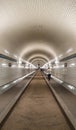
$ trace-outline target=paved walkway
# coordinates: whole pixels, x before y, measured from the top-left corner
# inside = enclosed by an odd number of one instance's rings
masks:
[[[68,124],[58,105],[51,92],[49,88],[41,75],[41,74],[42,73],[38,72],[34,79],[31,82],[27,89],[24,93],[14,109],[13,110],[9,117],[5,123],[1,130],[71,130],[71,129]]]

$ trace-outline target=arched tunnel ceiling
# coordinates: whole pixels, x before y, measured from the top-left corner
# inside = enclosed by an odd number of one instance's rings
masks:
[[[70,49],[72,51],[67,51],[71,54],[76,52],[76,6],[76,1],[74,0],[65,0],[67,1],[61,0],[0,0],[0,51],[1,53],[5,53],[4,50],[5,50],[9,51],[9,55],[13,57],[12,53],[13,54],[17,55],[17,56],[25,59],[31,61],[37,58],[41,60],[41,59],[45,59],[45,61],[47,61],[57,56],[61,55],[61,54],[65,56],[69,55],[66,51]]]
[[[45,64],[46,64],[47,60],[43,58],[39,57],[34,58],[36,57],[32,58],[30,62],[36,66],[37,67],[39,63],[41,67],[42,66]]]

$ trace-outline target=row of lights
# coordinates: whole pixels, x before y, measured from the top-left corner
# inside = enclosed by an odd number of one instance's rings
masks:
[[[57,69],[66,67],[64,65],[64,64],[60,65],[55,65],[53,68]],[[48,67],[52,68],[52,66],[48,64],[45,64],[42,68],[48,69]],[[76,63],[72,63],[67,66],[69,67],[76,67]]]
[[[18,58],[18,56],[14,54],[13,56],[17,59],[18,67],[21,68],[23,68],[22,62],[24,62],[26,64],[26,68],[29,68],[30,65],[30,68],[36,68],[34,65],[29,62],[24,60],[20,58]],[[8,64],[4,63],[2,63],[1,66],[6,67],[8,67]],[[3,51],[8,55],[11,54],[6,50]],[[13,65],[10,67],[16,67],[17,65]]]
[[[29,63],[27,64],[26,64],[25,68],[32,68],[36,69],[36,68],[33,64]],[[17,65],[12,65],[11,68],[15,68],[16,67],[20,68],[24,68],[24,66],[20,64],[19,63],[17,67]],[[5,63],[1,63],[3,64],[0,64],[2,67],[8,67],[9,65]]]
[[[55,62],[56,66],[59,62],[58,58],[60,58],[64,55],[60,54],[59,56],[45,64],[45,65],[41,67],[43,68],[48,68],[49,64],[51,64],[54,60]],[[18,63],[19,63],[19,67],[20,67],[23,59],[19,58]],[[73,48],[71,48],[67,50],[66,53],[69,53],[73,51]],[[10,53],[6,50],[3,51],[7,54],[8,54]],[[13,56],[17,59],[18,57],[14,54]],[[35,66],[31,64],[31,67],[32,65],[35,69]],[[5,66],[5,64],[2,65]],[[29,64],[31,63],[26,63]],[[27,62],[26,60],[25,62]],[[50,65],[50,67],[51,67],[51,66]]]
[[[58,68],[59,58],[60,60],[63,56],[61,53],[59,56],[54,59],[53,59],[47,63],[42,66],[42,68],[48,69],[47,68],[49,67],[47,66],[51,67],[51,62],[52,64],[54,61],[57,67],[55,68]],[[67,50],[66,53],[67,54],[73,51],[73,48],[71,48]],[[75,65],[73,62],[70,66],[71,67]],[[63,68],[65,66],[63,65],[59,67]],[[50,64],[50,65],[49,65],[49,64]]]
[[[36,68],[33,64],[29,63],[26,63],[25,69],[26,68],[32,68],[36,69]],[[12,65],[11,68],[16,68],[14,67],[23,68],[25,67],[21,64],[17,64],[19,65]],[[8,67],[9,65],[5,63],[2,63],[1,66],[4,67]],[[22,63],[21,61],[20,63]]]

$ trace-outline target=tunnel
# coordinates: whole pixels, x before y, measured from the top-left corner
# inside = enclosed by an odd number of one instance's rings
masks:
[[[74,0],[16,0],[0,0],[0,129],[3,130],[72,130],[76,130],[76,71],[76,1]]]

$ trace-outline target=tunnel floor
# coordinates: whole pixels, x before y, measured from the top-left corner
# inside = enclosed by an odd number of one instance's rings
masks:
[[[66,119],[58,105],[51,92],[45,81],[42,76],[40,72],[38,71],[36,75],[29,85],[20,99],[15,106],[10,115],[6,121],[1,129],[2,130],[71,130],[70,126],[68,124]]]

